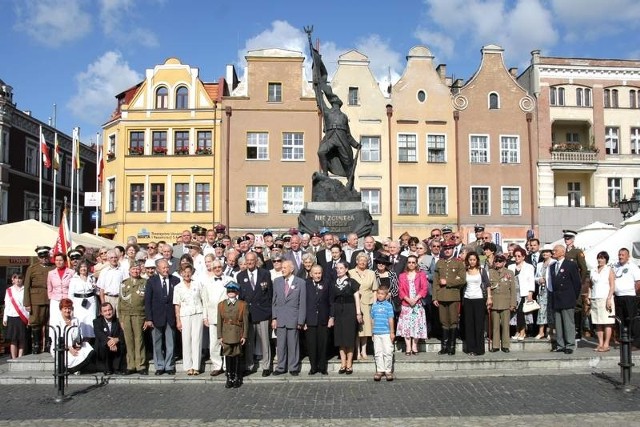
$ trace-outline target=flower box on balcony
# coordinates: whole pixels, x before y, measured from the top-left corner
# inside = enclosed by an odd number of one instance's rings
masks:
[[[180,148],[176,148],[175,151],[175,155],[187,155],[189,154],[189,150],[188,147],[182,147]]]
[[[199,148],[196,150],[196,154],[199,155],[208,155],[212,154],[211,149],[209,148]]]
[[[167,151],[167,148],[165,147],[154,147],[153,150],[152,149],[154,155],[166,155]]]
[[[129,154],[132,155],[143,155],[144,153],[144,148],[142,147],[131,147],[129,150]]]
[[[112,152],[108,152],[107,155],[107,159],[108,161],[116,159],[115,158],[115,153]]]

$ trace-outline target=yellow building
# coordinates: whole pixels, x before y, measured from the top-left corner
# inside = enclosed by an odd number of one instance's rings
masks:
[[[196,224],[208,227],[220,220],[220,207],[216,201],[216,183],[220,178],[219,142],[222,111],[219,101],[225,89],[224,78],[214,83],[204,83],[199,76],[199,69],[183,64],[176,58],[169,58],[164,63],[146,71],[145,81],[116,96],[118,105],[111,118],[103,127],[104,155],[105,160],[102,189],[102,210],[101,227],[114,229],[116,240],[125,241],[128,236],[137,236],[140,243],[163,240],[173,243],[182,230]]]

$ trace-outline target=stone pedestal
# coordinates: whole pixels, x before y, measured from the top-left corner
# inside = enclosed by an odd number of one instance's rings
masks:
[[[306,203],[298,218],[298,228],[303,232],[309,233],[318,232],[321,228],[326,227],[331,233],[340,235],[355,232],[360,237],[371,234],[374,224],[371,216],[364,203],[360,202],[348,201],[350,202],[312,202]]]

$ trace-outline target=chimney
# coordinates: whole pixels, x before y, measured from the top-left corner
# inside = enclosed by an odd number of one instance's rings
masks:
[[[513,77],[517,77],[518,72],[518,68],[516,67],[511,67],[510,69],[509,67],[509,72]]]
[[[534,64],[538,64],[540,61],[540,50],[538,49],[531,51],[532,58],[531,63]]]
[[[446,64],[439,64],[436,69],[437,72],[442,82],[446,84]]]

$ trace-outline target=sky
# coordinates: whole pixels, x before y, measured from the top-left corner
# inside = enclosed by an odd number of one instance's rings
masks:
[[[328,0],[311,2],[298,0],[47,0],[0,0],[0,44],[3,54],[0,60],[0,80],[13,87],[15,101],[20,110],[30,110],[33,116],[47,124],[56,104],[56,128],[70,135],[74,126],[80,126],[82,143],[91,143],[116,106],[115,95],[141,81],[146,70],[163,63],[169,57],[177,57],[185,64],[199,68],[202,81],[213,82],[224,76],[226,64],[234,64],[241,79],[244,69],[244,56],[248,49],[283,48],[309,53],[304,26],[313,25],[313,40],[319,40],[321,53],[330,73],[334,72],[339,54],[355,49],[368,56],[373,73],[383,85],[390,77],[394,83],[404,71],[408,51],[415,45],[426,45],[434,55],[436,64],[447,63],[447,75],[468,80],[479,65],[481,46],[495,44],[504,47],[506,66],[523,70],[530,64],[530,51],[539,48],[544,56],[640,59],[640,0],[400,0],[383,2],[379,0]]]

